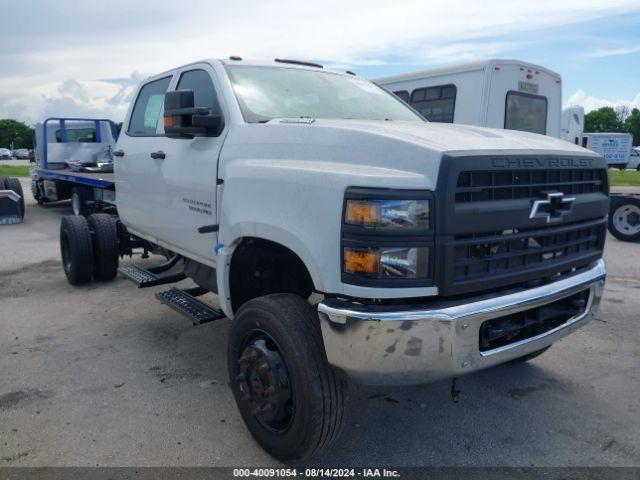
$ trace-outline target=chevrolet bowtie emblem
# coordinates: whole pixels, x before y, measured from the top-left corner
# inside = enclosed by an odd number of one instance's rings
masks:
[[[547,223],[559,221],[566,215],[571,212],[575,198],[566,198],[562,192],[546,192],[546,199],[536,200],[533,203],[529,217],[530,219],[539,218],[545,218]]]

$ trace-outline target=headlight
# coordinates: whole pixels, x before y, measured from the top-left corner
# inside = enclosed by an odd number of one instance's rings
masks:
[[[412,287],[433,285],[433,264],[434,242],[433,219],[433,192],[416,190],[397,190],[353,187],[346,190],[344,206],[341,245],[342,251],[342,282],[356,285],[378,287]]]
[[[345,273],[365,276],[371,278],[389,278],[424,279],[429,277],[429,249],[425,247],[411,247],[405,248],[399,247],[377,248],[355,248],[345,247],[343,255],[344,262],[343,269]]]
[[[425,230],[429,228],[430,212],[430,201],[425,199],[404,200],[400,199],[354,199],[346,201],[345,224],[359,226],[372,229],[388,230],[403,229],[420,229]]]

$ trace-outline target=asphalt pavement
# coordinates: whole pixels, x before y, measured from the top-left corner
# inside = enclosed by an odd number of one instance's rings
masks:
[[[61,216],[70,213],[68,205],[38,207],[28,192],[26,218],[23,225],[0,226],[0,466],[197,466],[265,466],[278,464],[258,447],[244,427],[228,387],[225,350],[230,321],[225,319],[197,327],[155,300],[154,293],[167,287],[139,290],[124,279],[72,288],[64,277],[59,258],[58,229]],[[609,236],[605,255],[609,271],[604,299],[596,319],[529,364],[501,366],[458,379],[459,402],[452,401],[450,381],[412,388],[368,388],[353,386],[349,389],[349,418],[342,436],[330,452],[308,463],[329,466],[640,466],[640,244],[622,243]],[[152,257],[142,264],[156,264],[161,260]]]

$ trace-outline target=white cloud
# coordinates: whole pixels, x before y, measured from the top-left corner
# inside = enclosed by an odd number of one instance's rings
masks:
[[[585,54],[585,57],[590,58],[600,58],[614,56],[620,56],[640,52],[640,46],[635,46],[633,47],[607,48],[601,48]]]
[[[570,96],[564,106],[564,107],[577,106],[582,106],[585,110],[586,113],[593,110],[608,106],[608,107],[627,106],[631,108],[640,108],[640,92],[632,100],[616,100],[614,101],[593,96],[587,95],[587,93],[582,90],[578,90]]]
[[[579,23],[640,10],[637,0],[537,0],[533,2],[459,0],[409,0],[394,2],[386,0],[328,0],[321,2],[302,2],[295,0],[253,1],[193,0],[178,8],[175,3],[155,0],[95,2],[33,0],[21,2],[11,2],[3,7],[3,15],[10,19],[0,33],[0,118],[10,115],[33,122],[55,107],[88,115],[96,112],[122,121],[131,92],[143,77],[198,59],[238,54],[246,58],[266,58],[285,57],[318,60],[351,69],[393,61],[426,65],[448,63],[501,55],[519,46],[510,36],[540,38],[539,30]],[[130,79],[125,83],[101,79],[115,79]]]

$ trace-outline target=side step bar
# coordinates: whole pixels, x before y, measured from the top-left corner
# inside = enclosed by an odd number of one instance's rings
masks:
[[[155,293],[156,298],[162,303],[166,305],[190,319],[194,325],[198,325],[226,317],[221,310],[217,309],[210,305],[199,300],[194,297],[207,293],[207,290],[197,287],[190,289],[181,290],[174,287],[166,291]]]
[[[139,288],[144,288],[178,282],[185,279],[186,275],[182,272],[165,275],[158,275],[171,269],[177,264],[180,257],[176,255],[163,264],[158,266],[147,269],[135,265],[120,267],[119,272],[125,277],[137,284]]]

